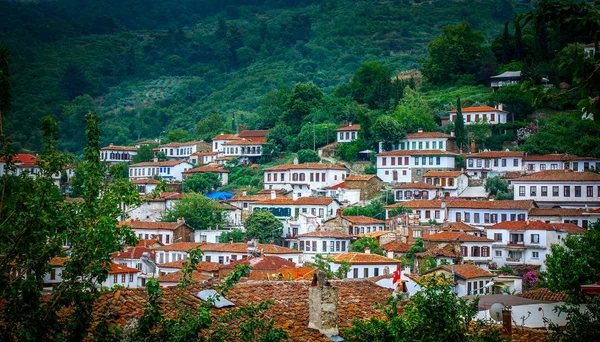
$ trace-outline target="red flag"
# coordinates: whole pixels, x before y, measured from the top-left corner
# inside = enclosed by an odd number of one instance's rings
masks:
[[[400,280],[401,278],[401,265],[398,265],[396,271],[394,272],[393,283],[394,284]]]

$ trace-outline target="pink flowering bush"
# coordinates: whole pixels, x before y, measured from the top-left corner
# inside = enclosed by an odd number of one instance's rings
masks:
[[[533,288],[536,284],[538,280],[538,276],[536,271],[532,270],[531,270],[524,275],[522,279],[523,284],[523,288],[526,290]]]

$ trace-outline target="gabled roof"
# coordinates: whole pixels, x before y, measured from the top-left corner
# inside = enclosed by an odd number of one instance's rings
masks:
[[[496,78],[506,78],[510,77],[515,78],[520,78],[521,76],[521,71],[505,71],[504,73],[497,75],[489,77],[493,79]]]
[[[381,236],[389,234],[394,234],[393,232],[389,231],[372,231],[374,232],[370,232],[357,235],[357,237],[361,238],[362,237],[372,238],[379,239]]]
[[[222,168],[218,166],[206,165],[198,167],[182,172],[182,174],[187,174],[206,173],[206,172],[213,173],[228,173],[231,171]]]
[[[385,224],[385,221],[379,220],[371,217],[363,216],[342,216],[342,218],[352,223],[353,224],[363,225],[372,224]]]
[[[356,124],[354,125],[350,125],[336,129],[336,131],[356,131],[360,130],[360,125]]]
[[[284,170],[305,169],[329,170],[347,170],[347,168],[342,165],[331,164],[315,163],[305,163],[301,164],[285,164],[279,165],[264,169],[264,171],[275,171]]]
[[[494,240],[483,237],[476,236],[469,234],[461,232],[453,231],[441,231],[443,232],[436,233],[422,238],[423,240],[436,241],[447,241],[470,242],[486,242],[490,243]]]
[[[159,276],[156,280],[160,283],[178,283],[181,279],[183,275],[182,271],[178,271]],[[199,282],[213,278],[211,276],[198,271],[192,271],[191,275],[193,282]]]
[[[312,197],[301,197],[294,201],[293,199],[289,198],[281,197],[283,198],[267,199],[259,201],[252,203],[255,205],[329,205],[335,201],[336,202],[338,201],[334,198]]]
[[[519,151],[486,151],[488,152],[483,152],[466,155],[465,158],[501,158],[514,157],[518,158],[520,157],[524,157],[524,153]]]
[[[12,159],[13,163],[33,164],[37,161],[37,158],[31,154],[15,154]],[[5,158],[0,158],[0,162],[3,163],[5,162]]]
[[[71,261],[69,257],[54,257],[49,261],[49,265],[51,266],[58,267],[63,266],[67,261]]]
[[[135,147],[133,146],[123,146],[109,145],[111,146],[102,147],[100,150],[106,151],[104,150],[119,151],[135,151],[139,150]]]
[[[407,183],[403,184],[397,185],[392,188],[397,189],[428,189],[432,190],[440,188],[440,186],[432,185],[434,184],[420,183]]]
[[[253,201],[260,201],[270,199],[270,194],[258,194],[256,195],[236,195],[229,200],[230,202],[233,201],[246,201],[250,202]],[[278,195],[276,191],[276,196]]]
[[[175,192],[161,192],[158,197],[154,198],[152,194],[148,194],[143,196],[141,196],[141,199],[145,201],[151,201],[156,202],[160,201],[173,200],[179,200],[183,198],[183,194]]]
[[[367,181],[378,177],[377,175],[373,174],[350,174],[352,175],[348,175],[345,179],[345,181]]]
[[[112,274],[131,273],[136,273],[140,272],[140,270],[119,264],[111,263],[110,266],[111,270],[107,273]]]
[[[411,133],[406,135],[404,139],[419,139],[438,138],[447,138],[445,139],[454,138],[451,135],[439,132],[418,132],[416,133]]]
[[[405,156],[426,155],[438,156],[446,155],[451,156],[455,156],[458,154],[443,150],[395,150],[393,151],[388,151],[376,154],[376,156]]]
[[[230,134],[224,134],[222,133],[212,138],[213,141],[218,140],[240,140],[243,139],[237,136],[238,135]]]
[[[298,238],[312,237],[321,238],[332,238],[345,239],[349,239],[352,237],[351,236],[345,233],[335,230],[328,231],[324,231],[320,230],[322,231],[318,231],[301,234],[297,235]]]
[[[529,181],[572,182],[600,182],[600,175],[592,172],[575,172],[571,170],[566,169],[564,170],[547,170],[538,172],[518,178],[513,180],[513,182]]]
[[[350,252],[348,253],[336,254],[331,257],[335,263],[340,263],[343,261],[349,262],[354,265],[361,264],[374,264],[395,265],[400,264],[399,260],[388,258],[380,255],[363,253]]]
[[[174,147],[191,146],[196,145],[200,143],[204,143],[204,141],[190,141],[188,142],[174,142],[160,145],[159,148],[166,147]]]
[[[393,241],[388,243],[381,245],[381,248],[386,251],[391,251],[399,253],[405,253],[409,251],[412,245],[398,241]]]
[[[462,264],[460,265],[454,265],[454,271],[455,275],[466,280],[466,279],[470,279],[484,277],[491,277],[495,275],[481,268],[471,264]],[[424,273],[427,274],[441,269],[450,273],[452,273],[452,266],[439,266],[429,270]]]
[[[155,248],[155,250],[166,251],[178,251],[187,252],[192,249],[199,247],[203,251],[210,252],[244,253],[244,254],[248,253],[248,247],[246,243],[218,243],[196,242],[179,242],[173,244]],[[258,244],[257,248],[267,254],[298,254],[302,252],[292,249],[271,244]]]
[[[459,231],[468,232],[481,232],[481,229],[474,227],[463,222],[448,222],[443,226],[442,230],[447,231],[454,231],[461,232]]]
[[[529,216],[580,216],[587,211],[583,208],[534,208],[529,211]]]
[[[433,249],[423,252],[414,254],[418,257],[424,257],[429,256],[435,258],[439,257],[456,258],[460,255],[458,253],[454,251],[452,246],[448,245],[446,247],[442,248]]]
[[[232,269],[238,264],[243,264],[251,266],[253,270],[276,270],[282,268],[292,268],[297,265],[293,262],[288,260],[277,256],[262,256],[260,257],[253,257],[247,258],[232,262],[230,264],[220,267],[223,269]]]
[[[118,226],[120,227],[127,226],[133,229],[150,229],[152,230],[157,229],[174,230],[183,224],[175,222],[149,222],[137,220],[131,220],[119,222]]]
[[[424,177],[458,177],[464,174],[466,175],[467,173],[463,171],[429,171],[425,173]]]
[[[327,190],[335,190],[345,188],[345,182],[341,182],[341,183],[336,184],[332,186],[327,187]]]
[[[133,184],[160,184],[160,181],[150,178],[140,178],[131,180],[129,181]]]
[[[254,138],[258,137],[262,137],[262,138],[266,137],[269,132],[269,130],[244,130],[238,134],[238,137],[243,138],[249,138],[254,137]]]
[[[393,209],[399,207],[404,207],[412,209],[431,208],[440,209],[444,201],[440,200],[412,200],[404,202],[397,203],[383,207],[386,209]]]
[[[531,230],[557,231],[578,234],[583,234],[585,231],[585,229],[570,223],[547,223],[540,221],[503,221],[487,228],[488,229],[500,229],[520,231]]]
[[[600,158],[586,157],[582,157],[574,155],[568,154],[547,154],[543,155],[525,155],[524,160],[527,161],[562,161],[583,160],[600,160]]]
[[[196,266],[196,267],[198,271],[215,272],[219,270],[223,265],[216,262],[198,262]],[[160,264],[157,266],[160,268],[172,268],[183,269],[183,264],[185,260],[178,260],[180,261],[176,261]]]
[[[447,202],[447,208],[461,208],[484,209],[490,209],[521,210],[527,210],[532,208],[535,206],[535,202],[532,200],[506,200],[498,201],[494,200],[490,201],[470,200],[453,200]]]
[[[469,113],[488,112],[507,112],[490,106],[475,106],[473,107],[468,107],[462,108],[462,113]],[[447,113],[457,113],[456,109],[452,109]]]
[[[130,167],[145,167],[149,166],[158,167],[170,167],[178,165],[182,163],[190,163],[184,160],[179,160],[173,159],[168,161],[156,162],[152,161],[150,162],[144,162],[135,164],[131,164]]]
[[[229,141],[223,144],[227,146],[232,145],[263,145],[268,143],[263,139],[259,138],[249,138],[247,139],[243,138],[245,139]]]
[[[135,246],[137,247],[125,247],[124,251],[116,252],[112,253],[111,255],[111,259],[139,259],[141,258],[143,253],[148,253],[152,256],[154,256],[155,252],[154,250],[146,247],[141,247]]]
[[[518,295],[524,298],[535,300],[539,300],[555,302],[560,302],[564,301],[568,298],[567,294],[563,291],[559,292],[553,292],[546,288],[541,288],[530,290]]]

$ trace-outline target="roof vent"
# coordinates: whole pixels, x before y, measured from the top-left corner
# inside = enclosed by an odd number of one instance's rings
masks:
[[[198,292],[195,296],[200,299],[213,305],[212,306],[217,308],[230,307],[235,306],[235,304],[217,293],[214,289],[209,289]]]

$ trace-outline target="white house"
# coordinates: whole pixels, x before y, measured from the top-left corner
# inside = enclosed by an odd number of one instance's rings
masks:
[[[285,164],[264,169],[264,189],[273,190],[292,190],[295,196],[302,197],[310,196],[313,190],[325,189],[331,186],[338,184],[343,181],[349,172],[347,168],[340,165],[317,163],[310,163],[298,164],[295,159],[293,164]]]
[[[504,111],[500,103],[497,108],[486,106],[468,107],[462,108],[462,112],[463,118],[465,125],[469,125],[478,122],[484,122],[491,125],[495,125],[509,122],[508,121],[508,112]],[[456,121],[457,114],[455,109],[448,112],[449,114],[449,121],[453,122]]]
[[[420,200],[414,199],[412,200],[383,207],[386,209],[386,218],[389,218],[389,213],[394,209],[401,206],[412,210],[412,214],[419,218],[415,224],[422,223],[427,223],[431,221],[435,221],[439,223],[447,221],[446,202],[438,199],[426,200]]]
[[[154,250],[149,247],[139,246],[130,247],[132,246],[126,246],[123,251],[111,253],[111,259],[113,263],[132,268],[142,271],[143,267],[142,256],[146,253],[153,261],[154,257]],[[160,244],[156,244],[156,246],[160,246]]]
[[[129,219],[147,221],[160,221],[162,217],[170,209],[179,201],[183,198],[182,194],[174,192],[164,192],[155,197],[150,195],[142,196],[142,201],[139,205],[132,207],[125,207],[126,218]]]
[[[297,235],[298,245],[298,250],[303,252],[301,263],[306,262],[312,262],[316,254],[320,254],[324,257],[349,252],[351,244],[351,236],[347,234],[337,231],[317,231]]]
[[[194,237],[193,232],[193,228],[186,224],[183,219],[179,219],[178,222],[151,222],[135,220],[123,221],[119,223],[119,227],[125,226],[130,228],[139,239],[155,239],[166,245],[179,242],[186,242],[193,241]]]
[[[254,139],[250,138],[248,139],[242,138],[244,139],[229,141],[222,144],[222,150],[221,155],[224,157],[238,158],[240,161],[245,163],[250,162],[254,162],[262,156],[262,152],[263,146],[267,143],[262,139]]]
[[[109,146],[100,149],[100,160],[104,162],[112,163],[125,162],[130,162],[137,153],[137,148],[133,146],[116,146],[111,143]]]
[[[504,73],[490,77],[490,87],[493,89],[497,89],[502,87],[506,85],[511,85],[520,83],[521,77],[521,71],[506,71]]]
[[[254,253],[249,243],[221,243],[183,242],[155,248],[157,264],[161,264],[176,261],[183,260],[189,257],[189,251],[194,248],[199,248],[204,252],[200,261],[213,262],[217,262],[220,264],[228,264],[233,261],[240,260],[248,257]],[[303,252],[271,244],[258,244],[255,250],[260,252],[266,256],[277,256],[294,262],[299,265],[299,259]]]
[[[336,130],[337,142],[340,143],[345,143],[354,141],[359,138],[358,137],[358,133],[360,130],[360,125],[352,125],[352,123],[351,123],[347,126],[343,127]]]
[[[226,134],[222,133],[212,138],[212,152],[214,152],[218,153],[218,157],[223,155],[223,144],[229,142],[238,140],[242,140],[243,139],[237,136],[238,135],[230,134]]]
[[[424,175],[423,179],[426,184],[433,185],[441,188],[441,194],[446,198],[460,196],[468,187],[468,176],[466,172],[462,171],[429,171]]]
[[[446,205],[448,213],[448,220],[451,222],[463,222],[481,228],[487,227],[495,224],[499,222],[522,220],[527,220],[529,210],[535,207],[535,202],[530,200],[481,201],[471,200],[460,200],[447,201]]]
[[[430,170],[451,170],[455,168],[455,153],[441,150],[394,150],[380,153],[376,155],[377,159],[377,176],[386,183],[411,183],[413,179],[420,180],[425,173]]]
[[[439,196],[440,192],[440,185],[436,185],[424,183],[407,183],[394,186],[393,190],[394,194],[394,201],[399,202],[407,201],[415,199],[422,199],[424,200],[435,199]]]
[[[117,285],[122,286],[126,288],[138,288],[138,275],[140,272],[140,270],[122,265],[111,263],[110,266],[110,270],[108,273],[108,277],[101,285],[102,287],[107,288],[112,288]]]
[[[467,264],[462,265],[447,265],[441,266],[428,270],[424,273],[424,276],[431,275],[442,275],[452,280],[455,285],[455,291],[459,297],[471,295],[478,295],[489,294],[493,292],[491,280],[495,275],[475,265]]]
[[[453,133],[449,135],[441,132],[424,132],[420,128],[417,133],[409,133],[399,143],[394,146],[396,150],[433,150],[456,151],[456,148]]]
[[[371,254],[368,249],[363,253],[350,252],[348,253],[336,254],[332,256],[331,271],[336,272],[344,261],[350,263],[352,267],[345,278],[362,279],[393,273],[401,262],[398,260],[375,254]]]
[[[164,153],[168,157],[174,159],[183,159],[187,160],[194,154],[198,152],[198,144],[207,144],[202,141],[192,141],[190,142],[177,143],[175,142],[161,145],[158,147],[159,151]]]
[[[561,243],[561,240],[565,238],[567,234],[582,234],[585,230],[573,224],[567,223],[546,223],[539,221],[506,221],[494,225],[487,228],[486,232],[488,238],[493,240],[492,249],[493,261],[500,267],[506,265],[539,265],[542,271],[546,269],[544,263],[546,256],[551,252],[550,245]]]
[[[129,166],[129,179],[131,180],[139,178],[146,178],[158,176],[164,180],[173,181],[183,181],[182,173],[193,168],[192,164],[184,160],[178,160],[174,159],[172,160],[157,162],[159,161],[137,163]]]
[[[152,178],[138,178],[130,181],[136,188],[136,189],[140,195],[144,195],[152,193],[156,187],[156,186],[161,183],[157,180]]]
[[[228,185],[228,178],[230,171],[222,168],[223,167],[209,165],[205,165],[201,166],[187,170],[182,173],[183,179],[190,177],[196,174],[205,173],[212,173],[217,175],[220,181],[222,186]]]
[[[425,248],[432,249],[441,249],[448,245],[449,245],[460,251],[460,255],[463,262],[470,262],[479,267],[487,269],[488,265],[492,260],[491,253],[493,240],[489,239],[489,238],[477,236],[457,231],[443,231],[438,233],[429,235],[422,238],[424,243]]]
[[[71,259],[67,257],[54,257],[48,262],[51,267],[50,271],[44,274],[44,285],[50,286],[62,283],[62,274],[65,268],[65,263]]]
[[[486,151],[474,154],[470,154],[465,157],[466,170],[469,176],[471,176],[475,179],[498,176],[501,176],[508,172],[522,171],[523,167],[523,161],[524,153],[516,151]]]
[[[581,208],[554,208],[546,207],[544,208],[535,208],[530,210],[529,215],[529,219],[532,220],[541,221],[547,223],[571,223],[583,228],[587,229],[590,223],[594,223],[599,220],[599,216],[594,214],[592,210]]]
[[[546,206],[554,206],[558,205],[566,207],[582,208],[587,206],[592,207],[600,207],[600,175],[590,172],[576,172],[569,170],[545,170],[528,175],[512,180],[515,200],[535,200],[539,205]]]
[[[191,154],[188,160],[192,165],[203,164],[209,164],[215,162],[216,162],[217,154],[216,152],[198,152]]]
[[[524,170],[528,172],[533,172],[549,170],[556,170],[569,169],[576,172],[588,171],[591,169],[600,170],[600,158],[582,157],[566,154],[548,154],[546,155],[525,155],[523,159],[524,165]]]
[[[259,211],[270,211],[273,215],[281,220],[285,220],[291,217],[298,217],[300,213],[310,214],[319,218],[320,222],[322,222],[336,215],[337,210],[341,208],[341,203],[333,198],[316,198],[312,197],[288,198],[276,198],[274,195],[268,199],[250,203],[250,209],[252,212]]]
[[[10,172],[15,175],[19,175],[24,172],[29,172],[30,175],[34,175],[40,172],[40,168],[34,164],[37,162],[37,158],[30,154],[15,154],[12,161],[16,167],[16,171]],[[0,176],[4,175],[7,170],[7,164],[4,158],[0,158]]]
[[[302,234],[314,232],[316,231],[320,224],[320,219],[316,216],[307,213],[303,214],[302,213],[297,216],[299,217],[292,218],[288,218],[284,224],[284,230],[285,240],[283,241],[283,245],[290,248],[297,249],[299,248],[298,243],[298,236]]]

